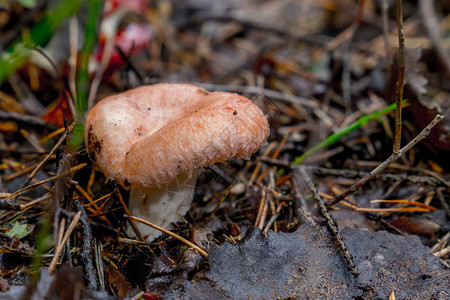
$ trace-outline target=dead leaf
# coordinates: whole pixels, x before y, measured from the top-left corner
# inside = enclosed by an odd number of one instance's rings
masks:
[[[50,104],[46,112],[41,118],[48,123],[56,125],[60,127],[64,127],[64,117],[70,125],[73,121],[73,117],[71,109],[69,105],[68,95],[61,92],[57,100]]]

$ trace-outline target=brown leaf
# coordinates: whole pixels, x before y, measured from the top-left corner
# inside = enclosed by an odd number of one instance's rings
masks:
[[[403,231],[407,232],[411,234],[433,236],[438,231],[440,227],[435,223],[429,220],[422,217],[408,217],[402,216],[391,222],[392,225],[398,228]]]

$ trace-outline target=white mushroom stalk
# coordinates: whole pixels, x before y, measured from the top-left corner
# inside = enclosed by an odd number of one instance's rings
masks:
[[[174,183],[172,182],[161,188],[155,187],[132,188],[130,192],[129,205],[128,207],[131,215],[136,216],[142,219],[148,220],[161,227],[168,229],[172,223],[176,223],[187,213],[191,206],[192,200],[194,196],[195,188],[197,177],[197,171],[190,176],[184,173],[179,175]],[[144,224],[135,222],[138,230],[150,241],[158,237],[162,233]]]
[[[221,92],[208,92],[196,86],[188,84],[159,84],[151,86],[145,86],[103,99],[91,110],[87,118],[85,138],[88,152],[97,166],[109,179],[114,180],[127,189],[131,189],[129,205],[132,214],[168,229],[170,224],[178,221],[189,209],[192,200],[196,174],[198,168],[225,161],[233,157],[248,157],[258,149],[268,137],[269,129],[267,120],[259,108],[248,99],[236,94]],[[159,235],[153,229],[140,226],[140,232],[150,240]]]

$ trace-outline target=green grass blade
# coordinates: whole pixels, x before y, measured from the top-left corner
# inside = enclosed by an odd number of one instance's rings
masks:
[[[98,30],[102,15],[101,11],[103,4],[103,0],[92,0],[88,2],[88,11],[89,13],[87,22],[85,26],[84,39],[84,43],[80,53],[79,67],[77,71],[76,85],[77,95],[75,102],[75,109],[76,107],[75,117],[76,125],[69,139],[69,146],[73,151],[78,149],[84,144],[84,122],[87,109],[87,105],[90,86],[89,67],[89,60],[98,40]]]
[[[0,56],[0,84],[13,72],[18,68],[20,68],[27,60],[32,49],[37,46],[43,46],[49,41],[57,27],[66,19],[70,17],[76,13],[80,7],[83,0],[65,0],[60,3],[46,12],[46,15],[43,20],[31,27],[30,32],[30,41],[24,41],[21,37],[16,41],[5,51]]]
[[[88,20],[85,27],[84,42],[80,55],[80,62],[78,71],[76,84],[77,88],[77,98],[75,103],[75,107],[77,111],[75,118],[77,122],[83,124],[86,111],[90,84],[88,66],[89,68],[89,60],[98,40],[97,36],[98,26],[100,24],[101,16],[102,0],[92,0],[88,2]]]
[[[349,125],[338,132],[331,135],[323,141],[315,145],[310,149],[304,153],[300,156],[294,159],[294,160],[291,164],[293,165],[301,163],[305,158],[316,152],[321,149],[325,148],[335,143],[342,137],[348,134],[354,130],[359,128],[366,124],[370,121],[377,118],[382,115],[389,113],[395,109],[395,102],[385,108],[369,115],[363,116],[357,121]],[[404,105],[408,102],[405,100],[403,100],[402,105]]]

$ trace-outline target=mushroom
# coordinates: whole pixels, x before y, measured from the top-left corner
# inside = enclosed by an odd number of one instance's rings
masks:
[[[98,169],[103,172],[108,179],[114,180],[126,189],[131,189],[129,201],[130,213],[165,228],[170,228],[170,224],[178,221],[189,209],[192,201],[198,168],[225,161],[233,157],[248,159],[265,141],[269,134],[268,122],[261,110],[247,98],[233,93],[219,92],[208,92],[197,86],[189,84],[172,84],[162,83],[149,86],[144,86],[105,98],[98,103],[88,114],[85,125],[85,139],[88,152]],[[137,224],[140,231],[149,240],[156,238],[161,233],[149,227]]]

